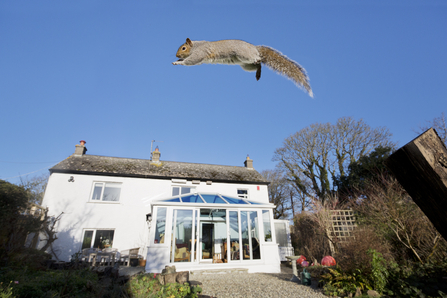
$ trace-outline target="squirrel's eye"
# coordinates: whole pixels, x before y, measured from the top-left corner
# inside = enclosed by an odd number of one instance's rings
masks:
[[[182,47],[182,50],[186,50],[186,47]]]

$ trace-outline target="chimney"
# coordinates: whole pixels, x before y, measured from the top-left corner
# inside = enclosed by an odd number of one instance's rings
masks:
[[[74,156],[81,156],[85,154],[87,150],[87,148],[85,146],[86,141],[82,140],[81,139],[80,144],[75,144],[75,149]]]
[[[251,169],[251,170],[255,169],[253,167],[253,159],[252,161],[248,155],[247,156],[247,157],[245,161],[244,160],[244,164],[247,169]]]
[[[160,160],[161,152],[160,154],[159,150],[158,146],[157,146],[154,151],[153,153],[152,151],[152,158],[151,163],[160,164]]]

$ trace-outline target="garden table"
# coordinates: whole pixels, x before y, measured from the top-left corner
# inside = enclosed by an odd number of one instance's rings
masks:
[[[115,264],[115,257],[116,253],[115,251],[109,252],[105,252],[97,251],[99,252],[94,252],[90,253],[90,255],[92,258],[92,266],[95,266],[97,260],[101,263],[102,258],[107,258],[109,263],[111,261],[113,267]]]
[[[285,258],[291,261],[292,264],[293,276],[291,279],[291,281],[298,282],[299,280],[297,276],[298,275],[296,263],[296,260],[300,258],[302,256],[286,256]]]

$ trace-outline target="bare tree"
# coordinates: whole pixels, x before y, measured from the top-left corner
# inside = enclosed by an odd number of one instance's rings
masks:
[[[379,146],[386,147],[396,147],[394,143],[390,141],[391,133],[385,128],[381,127],[373,129],[362,120],[357,121],[350,117],[342,117],[333,125],[329,123],[316,123],[297,132],[284,140],[283,146],[275,150],[273,160],[278,162],[278,167],[286,173],[287,177],[302,194],[309,198],[315,196],[322,202],[332,194],[335,188],[332,182],[336,176],[344,176],[350,163],[367,154]]]
[[[20,177],[20,186],[21,186],[28,191],[29,195],[29,201],[30,203],[34,203],[39,205],[42,203],[47,183],[48,183],[49,175],[48,173],[39,176],[35,176],[30,178],[28,176],[24,178]]]
[[[309,207],[311,203],[311,198],[309,197],[307,191],[306,193],[304,192],[299,188],[297,186],[293,181],[288,180],[289,182],[288,191],[291,204],[292,208],[292,213],[293,217],[294,217],[297,211],[303,212],[309,209]],[[302,182],[301,180],[302,185],[305,185],[307,189],[311,189],[311,187],[310,180],[303,177]]]
[[[446,113],[442,112],[440,117],[437,117],[432,120],[427,122],[427,125],[421,126],[419,128],[415,133],[420,134],[432,127],[435,129],[442,141],[443,143],[447,145],[447,126],[445,114]]]
[[[44,216],[40,230],[41,236],[41,240],[43,243],[41,247],[40,246],[40,251],[47,252],[45,251],[50,250],[52,254],[53,255],[57,258],[57,254],[53,252],[53,247],[52,245],[54,241],[58,239],[57,235],[56,234],[56,226],[58,222],[63,214],[63,212],[56,217],[50,216],[48,214],[48,210],[46,210],[44,214]]]
[[[274,218],[277,219],[283,218],[287,218],[287,211],[291,210],[291,206],[288,200],[289,196],[288,182],[285,178],[281,171],[277,170],[262,170],[261,175],[270,183],[268,187],[269,202],[277,206],[274,210]]]

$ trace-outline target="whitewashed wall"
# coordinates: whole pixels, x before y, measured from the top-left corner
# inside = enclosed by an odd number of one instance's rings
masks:
[[[146,221],[146,214],[151,212],[149,200],[166,198],[171,196],[172,186],[182,186],[195,187],[198,192],[215,192],[225,195],[237,197],[237,189],[249,189],[249,200],[268,203],[267,185],[215,183],[208,185],[204,181],[193,185],[191,181],[184,183],[177,183],[170,180],[160,179],[127,178],[121,177],[70,174],[53,173],[50,177],[42,206],[48,206],[50,215],[57,216],[63,212],[57,227],[57,239],[53,246],[60,260],[68,261],[73,254],[81,250],[83,233],[85,229],[115,229],[113,247],[122,250],[140,246],[140,254],[145,256],[148,243],[148,237],[149,233]],[[91,202],[90,199],[92,195],[94,182],[117,182],[122,183],[120,198],[120,202]],[[75,182],[68,182],[72,175]]]

